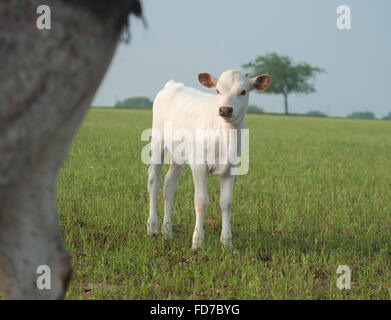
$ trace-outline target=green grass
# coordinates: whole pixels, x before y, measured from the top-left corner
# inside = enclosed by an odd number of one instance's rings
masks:
[[[250,130],[250,169],[248,174],[237,178],[234,187],[232,215],[231,219],[235,250],[224,250],[220,245],[221,216],[219,208],[219,180],[211,175],[208,180],[208,189],[211,202],[205,216],[205,246],[196,253],[191,250],[191,239],[195,221],[193,205],[193,188],[190,169],[186,166],[180,178],[173,211],[173,239],[169,241],[147,237],[146,224],[149,204],[146,186],[148,166],[141,162],[140,153],[146,142],[139,141],[142,131],[151,126],[152,112],[143,110],[123,110],[91,109],[83,123],[59,176],[57,195],[59,216],[67,247],[72,257],[74,272],[67,299],[309,299],[390,299],[391,293],[391,123],[384,121],[248,115],[246,125]],[[352,289],[341,291],[336,287],[338,265],[348,265],[352,272]],[[158,200],[159,223],[162,221],[163,204],[161,187]]]

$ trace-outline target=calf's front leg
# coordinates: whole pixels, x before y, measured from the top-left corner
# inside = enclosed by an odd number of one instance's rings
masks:
[[[222,230],[220,240],[223,245],[227,247],[232,247],[232,234],[230,224],[230,214],[232,203],[232,190],[235,176],[229,174],[221,177],[220,184],[221,193],[220,198],[220,205],[222,212]]]
[[[204,239],[203,224],[204,214],[208,206],[209,202],[209,198],[208,198],[206,181],[207,179],[207,170],[206,166],[199,165],[192,168],[193,178],[195,190],[195,197],[194,197],[196,216],[196,221],[195,228],[193,233],[192,248],[197,250],[203,243]]]

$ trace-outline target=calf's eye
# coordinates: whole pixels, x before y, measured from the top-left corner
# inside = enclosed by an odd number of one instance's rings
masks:
[[[239,94],[243,96],[246,94],[246,91],[244,90]]]

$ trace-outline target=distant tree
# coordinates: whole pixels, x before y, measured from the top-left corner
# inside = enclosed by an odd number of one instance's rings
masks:
[[[367,119],[375,119],[375,117],[374,113],[369,111],[364,111],[366,112],[353,112],[346,117],[350,118]]]
[[[285,110],[285,114],[288,114],[288,95],[291,93],[305,93],[307,94],[315,92],[314,86],[311,82],[317,74],[324,72],[324,70],[320,68],[312,66],[307,63],[294,64],[288,56],[280,56],[276,53],[272,53],[264,56],[258,56],[253,62],[243,65],[244,68],[249,69],[251,77],[254,77],[261,74],[269,74],[272,80],[268,88],[263,92],[274,94],[281,94],[284,96]]]
[[[391,120],[391,111],[387,116],[383,117],[384,120]]]
[[[255,105],[249,105],[247,111],[247,113],[257,114],[261,114],[264,113],[264,110]]]
[[[115,107],[126,108],[139,108],[148,109],[152,108],[153,103],[152,102],[148,97],[133,97],[125,99],[121,103],[120,101],[115,104]]]
[[[306,115],[314,117],[328,117],[325,113],[318,111],[310,111],[306,113]]]

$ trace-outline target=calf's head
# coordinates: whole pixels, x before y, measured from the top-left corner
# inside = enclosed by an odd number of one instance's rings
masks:
[[[221,73],[218,79],[207,73],[201,73],[197,76],[199,81],[205,88],[215,88],[218,96],[218,106],[216,111],[220,117],[229,122],[234,122],[240,119],[243,119],[247,111],[249,99],[249,92],[255,89],[261,91],[265,89],[269,84],[271,80],[268,75],[261,75],[251,79],[246,75],[237,70],[228,70]]]

